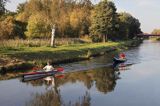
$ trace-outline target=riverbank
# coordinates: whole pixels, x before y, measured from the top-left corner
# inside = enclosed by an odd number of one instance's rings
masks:
[[[160,41],[160,37],[153,37],[149,38],[150,40],[155,41]]]
[[[160,38],[159,37],[155,40],[160,41]]]
[[[134,40],[130,40],[132,41],[115,42],[97,43],[91,43],[79,44],[75,44],[64,46],[57,46],[56,48],[46,47],[40,46],[42,47],[27,47],[5,48],[1,48],[0,53],[0,67],[5,67],[5,69],[9,72],[17,72],[17,70],[21,70],[30,69],[35,66],[41,67],[45,65],[48,60],[52,61],[53,64],[66,63],[83,60],[89,59],[92,57],[96,56],[103,55],[106,53],[108,53],[117,50],[126,49],[129,47],[136,46],[141,43],[139,42],[141,41]]]

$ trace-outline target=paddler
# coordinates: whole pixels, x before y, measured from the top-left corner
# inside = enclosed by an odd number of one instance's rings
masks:
[[[124,53],[120,53],[119,55],[119,59],[125,59],[126,57]]]
[[[54,69],[54,68],[49,61],[48,61],[46,66],[43,68],[45,71],[45,72],[52,71],[57,71],[55,70]]]

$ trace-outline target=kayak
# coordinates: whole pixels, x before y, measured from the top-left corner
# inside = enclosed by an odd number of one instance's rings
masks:
[[[32,72],[23,74],[22,77],[25,78],[36,77],[48,75],[48,76],[53,75],[57,73],[57,71],[50,71],[46,72],[42,71],[38,71],[36,72]]]
[[[32,76],[28,77],[24,77],[20,80],[23,82],[35,80],[41,79],[47,77],[49,75],[41,75],[37,76]]]
[[[56,70],[46,72],[43,70],[38,71],[34,72],[30,72],[22,74],[22,77],[25,78],[39,77],[43,76],[47,76],[56,75],[54,74],[59,73],[63,71],[65,69],[61,68],[59,68]]]
[[[126,59],[122,59],[115,57],[114,56],[113,61],[118,63],[122,63],[128,60]]]

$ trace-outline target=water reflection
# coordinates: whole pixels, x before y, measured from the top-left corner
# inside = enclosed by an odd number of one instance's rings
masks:
[[[105,68],[100,68],[92,70],[79,72],[66,73],[63,79],[55,78],[50,76],[39,80],[26,82],[32,84],[34,86],[41,86],[43,85],[55,87],[55,84],[57,87],[62,86],[67,83],[73,83],[73,84],[77,82],[77,81],[82,82],[83,82],[84,86],[89,89],[94,86],[92,85],[95,84],[97,89],[101,92],[106,93],[111,91],[114,90],[115,84],[116,86],[116,81],[120,74],[118,74],[119,72],[113,70],[112,68],[104,67]]]
[[[61,91],[51,89],[47,91],[47,92],[39,94],[38,93],[34,94],[33,95],[34,98],[30,101],[26,103],[26,106],[60,106],[62,103],[60,93],[59,92]]]
[[[86,94],[83,96],[81,98],[80,96],[78,101],[70,101],[66,104],[67,103],[63,102],[63,98],[62,100],[60,89],[58,89],[58,85],[59,81],[63,80],[60,78],[63,78],[62,75],[57,75],[59,76],[50,76],[39,80],[26,82],[32,84],[35,86],[38,85],[36,86],[44,84],[46,87],[46,92],[44,93],[38,94],[40,93],[31,94],[33,95],[33,99],[32,100],[27,102],[26,105],[27,106],[62,106],[60,105],[67,106],[90,106],[90,95],[86,90]]]
[[[124,71],[129,70],[131,65],[132,65],[134,64],[124,63],[126,62],[122,63],[118,63],[114,62],[113,65],[113,69],[116,71]]]
[[[36,93],[38,94],[34,94],[34,99],[26,103],[26,106],[63,106],[61,105],[66,106],[90,106],[91,104],[90,102],[91,98],[89,93],[87,91],[84,96],[78,98],[80,99],[78,101],[74,101],[72,104],[71,100],[69,103],[64,103],[62,98],[60,94],[60,91],[57,91],[57,92],[53,90],[49,90],[45,93],[40,94]]]
[[[46,81],[47,85],[51,85],[52,88],[56,87],[55,86],[55,81],[53,76],[49,76],[43,79]]]
[[[40,86],[45,85],[46,87],[46,91],[45,93],[37,94],[39,93],[34,94],[34,98],[30,101],[26,104],[28,105],[35,106],[57,106],[61,105],[66,106],[70,105],[77,106],[89,106],[90,104],[90,99],[91,101],[90,93],[87,91],[94,87],[96,87],[97,91],[104,93],[102,94],[106,94],[109,92],[113,91],[116,85],[116,82],[119,78],[120,80],[120,72],[118,71],[114,71],[113,68],[104,67],[102,68],[95,69],[93,70],[86,71],[67,73],[65,74],[64,78],[52,77],[52,76],[44,78],[39,80],[26,82],[27,84],[31,84],[34,86]],[[77,95],[79,99],[80,100],[71,100],[67,102],[64,102],[62,97],[61,94],[61,90],[60,88],[64,86],[66,84],[71,83],[73,86],[77,84],[77,82],[79,82],[83,83],[84,87],[88,88],[87,89],[85,95],[81,96]]]

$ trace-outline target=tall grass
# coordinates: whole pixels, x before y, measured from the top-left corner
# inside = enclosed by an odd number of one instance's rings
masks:
[[[50,39],[29,39],[25,40],[19,39],[15,39],[13,40],[1,40],[0,43],[0,47],[3,48],[11,48],[26,47],[39,47],[44,46],[46,47],[50,46]],[[62,39],[58,38],[55,40],[55,44],[59,46],[62,45],[78,44],[83,43],[89,43],[89,41],[85,41],[85,40],[77,38],[66,38]]]

